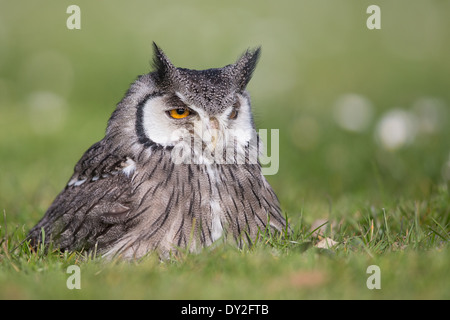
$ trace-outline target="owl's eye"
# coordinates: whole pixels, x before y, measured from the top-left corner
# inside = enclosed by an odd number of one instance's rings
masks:
[[[238,110],[234,108],[230,114],[229,117],[229,119],[233,119],[232,120],[236,119],[238,114]]]
[[[181,119],[186,117],[190,115],[190,113],[189,109],[185,108],[176,108],[168,111],[168,113],[172,118],[177,119]]]
[[[231,113],[229,115],[229,119],[233,120],[237,118],[239,111],[240,106],[240,102],[238,100],[233,106]]]

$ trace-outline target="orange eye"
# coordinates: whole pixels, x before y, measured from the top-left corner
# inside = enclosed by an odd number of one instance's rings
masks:
[[[169,114],[172,118],[177,119],[181,119],[187,117],[189,114],[190,116],[190,111],[186,108],[177,108],[169,111]]]
[[[229,119],[233,120],[237,118],[239,111],[240,106],[240,102],[238,100],[233,106],[233,108],[229,116]]]
[[[230,117],[228,118],[233,120],[237,118],[238,112],[236,109],[233,109],[229,116]]]

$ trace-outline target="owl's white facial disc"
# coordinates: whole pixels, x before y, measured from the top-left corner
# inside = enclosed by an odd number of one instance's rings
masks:
[[[202,143],[194,143],[194,153],[200,156],[196,159],[201,163],[209,164],[214,162],[219,163],[236,163],[236,158],[245,158],[245,150],[253,146],[257,150],[258,139],[256,137],[256,133],[253,127],[250,105],[247,99],[241,95],[237,93],[237,101],[234,105],[230,106],[219,113],[210,114],[205,110],[193,105],[188,106],[199,115],[193,120],[194,128],[194,139],[200,140]],[[185,101],[183,96],[180,95],[181,100]]]
[[[241,95],[238,95],[238,107],[235,111],[232,107],[227,108],[220,118],[222,124],[226,126],[227,132],[227,136],[236,140],[237,143],[244,146],[248,143],[250,143],[255,133],[255,130],[252,123],[252,116],[249,101]],[[237,112],[237,115],[235,119],[229,119],[233,112]]]
[[[158,97],[151,98],[144,104],[142,112],[142,124],[146,137],[155,143],[164,146],[173,146],[186,134],[187,128],[182,127],[172,119],[168,118],[167,111],[172,108],[166,104],[166,99],[162,96],[156,96]]]
[[[192,156],[188,162],[210,164],[215,162],[226,163],[235,163],[237,157],[244,158],[246,148],[258,150],[256,135],[253,127],[250,106],[248,101],[244,96],[237,94],[237,104],[224,109],[221,113],[210,114],[205,110],[197,106],[189,104],[181,94],[177,93],[178,97],[192,113],[188,117],[181,119],[171,118],[168,113],[174,108],[167,96],[158,96],[150,99],[142,106],[142,124],[145,135],[151,141],[164,147],[175,147],[175,154],[179,154],[181,149],[184,155],[188,154]],[[187,163],[184,158],[182,163]],[[227,160],[223,160],[226,154]]]

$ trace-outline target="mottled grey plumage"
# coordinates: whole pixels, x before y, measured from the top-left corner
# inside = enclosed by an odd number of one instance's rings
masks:
[[[174,67],[162,51],[155,45],[154,72],[140,76],[132,85],[110,118],[104,138],[89,148],[76,165],[72,176],[64,190],[59,194],[41,220],[28,234],[34,245],[40,242],[43,228],[46,242],[52,242],[63,250],[95,250],[107,256],[119,255],[126,258],[140,257],[155,249],[163,258],[181,247],[194,251],[210,244],[222,237],[236,241],[238,245],[253,241],[259,232],[271,228],[279,231],[286,227],[286,222],[281,214],[278,199],[263,175],[258,161],[251,162],[251,152],[259,150],[259,139],[250,133],[254,128],[249,96],[245,90],[258,60],[260,49],[247,51],[236,63],[217,69],[198,71]],[[187,112],[189,116],[174,118],[173,110]],[[226,148],[227,152],[222,156],[218,150]],[[181,154],[188,157],[179,162]]]

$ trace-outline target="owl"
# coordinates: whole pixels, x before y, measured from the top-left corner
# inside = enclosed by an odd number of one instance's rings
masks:
[[[221,68],[198,70],[175,67],[160,48],[154,43],[153,71],[138,77],[114,110],[108,122],[105,137],[87,150],[75,166],[73,175],[37,224],[28,234],[32,245],[52,243],[63,251],[94,251],[106,257],[118,257],[137,260],[152,251],[164,258],[183,250],[197,252],[223,238],[240,246],[253,243],[266,230],[283,231],[287,223],[281,212],[278,198],[262,173],[258,157],[261,150],[261,143],[255,130],[249,94],[246,90],[260,56],[260,48],[248,50],[234,63]]]

